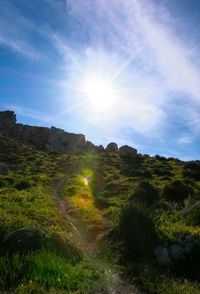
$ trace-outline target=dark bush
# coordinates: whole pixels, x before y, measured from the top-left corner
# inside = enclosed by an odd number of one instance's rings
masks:
[[[26,180],[22,180],[20,181],[15,184],[15,188],[19,190],[23,190],[27,189],[31,187],[31,185],[30,181]]]
[[[141,203],[145,205],[150,206],[154,205],[159,199],[159,194],[156,188],[153,187],[150,183],[146,181],[141,181],[143,182],[139,182],[130,198],[130,200],[134,200],[134,202],[139,203]]]
[[[199,181],[200,179],[200,170],[196,170],[186,169],[184,170],[183,171],[183,176],[185,177],[189,177],[187,178],[193,179]]]
[[[94,202],[95,206],[99,209],[103,209],[109,207],[109,205],[106,199],[102,197],[99,197],[95,198]]]
[[[197,207],[192,210],[189,214],[186,220],[186,223],[189,225],[196,226],[200,226],[200,209],[198,205]]]
[[[11,177],[5,177],[4,179],[7,183],[7,184],[12,186],[15,182],[15,179]]]
[[[167,168],[161,167],[157,168],[154,168],[153,171],[154,174],[160,176],[169,176],[169,177],[173,176],[173,172]]]
[[[148,169],[142,169],[141,172],[140,176],[143,177],[148,178],[152,178],[152,174],[150,170]]]
[[[2,179],[0,177],[0,188],[6,186],[6,182]]]
[[[193,187],[195,185],[195,181],[193,179],[187,178],[183,180],[183,181],[185,185]]]
[[[189,161],[191,162],[187,162],[184,167],[185,169],[196,170],[200,171],[200,162],[194,161]]]
[[[140,177],[142,174],[141,170],[137,169],[133,168],[135,169],[131,169],[127,167],[128,168],[125,168],[121,169],[121,174],[126,176],[133,177]]]
[[[158,240],[153,221],[152,220],[147,210],[132,203],[127,206],[123,208],[120,215],[118,228],[119,238],[121,239],[123,248],[122,249],[122,257],[124,263],[134,261],[143,261],[148,259],[152,257],[153,251]]]
[[[163,156],[155,155],[155,158],[160,161],[168,161],[166,160],[168,159]]]
[[[163,187],[163,196],[166,200],[171,201],[179,202],[183,202],[185,198],[186,198],[193,193],[193,191],[192,187],[187,185],[183,182],[179,180],[173,180]]]

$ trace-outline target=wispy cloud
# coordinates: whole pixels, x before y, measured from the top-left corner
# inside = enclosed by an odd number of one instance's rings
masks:
[[[3,46],[21,55],[26,58],[33,60],[39,60],[44,58],[44,56],[35,46],[30,40],[29,36],[36,28],[29,20],[25,18],[8,2],[2,1],[0,13],[0,46]]]
[[[194,62],[197,52],[188,47],[188,45],[176,35],[175,30],[176,23],[164,6],[160,7],[155,6],[154,1],[122,0],[94,1],[90,0],[82,1],[78,0],[76,1],[70,1],[72,16],[78,19],[87,27],[90,37],[90,46],[94,48],[99,45],[106,50],[108,48],[117,54],[123,54],[124,60],[116,71],[113,79],[119,80],[125,75],[129,74],[131,81],[129,85],[130,92],[121,109],[118,122],[138,132],[148,135],[154,133],[160,129],[159,135],[164,135],[170,116],[169,107],[177,106],[177,102],[181,104],[187,100],[186,108],[188,106],[194,110],[196,104],[200,104],[200,71]],[[190,113],[187,120],[179,114],[179,125],[186,124],[188,128],[190,124],[194,124],[194,114]]]

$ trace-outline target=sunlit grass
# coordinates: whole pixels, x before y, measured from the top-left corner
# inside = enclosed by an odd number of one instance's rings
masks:
[[[96,208],[94,204],[94,200],[88,195],[83,195],[83,194],[81,195],[77,195],[71,198],[70,201],[71,205],[78,210],[78,212],[83,219],[84,221],[94,223],[101,223],[103,222],[103,218],[101,213],[100,213],[99,209]]]
[[[97,287],[96,283],[101,277],[101,273],[92,266],[89,261],[83,260],[78,263],[74,263],[55,252],[44,248],[36,252],[30,253],[26,256],[21,257],[15,254],[11,259],[5,256],[0,258],[0,289],[15,288],[17,287],[23,289],[24,285],[36,283],[41,286],[59,288],[74,292],[79,290],[82,294],[87,290],[91,290]]]
[[[180,239],[184,236],[188,234],[191,234],[197,237],[200,237],[200,227],[187,225],[184,221],[180,219],[180,217],[179,213],[174,214],[170,215],[166,213],[163,213],[156,217],[156,221],[155,221],[157,228],[158,231],[162,239],[163,238],[167,238],[168,240],[173,242]]]

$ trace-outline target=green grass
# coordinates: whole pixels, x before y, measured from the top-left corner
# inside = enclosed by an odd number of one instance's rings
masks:
[[[51,250],[43,248],[40,251],[34,252],[22,257],[17,255],[12,256],[12,258],[5,257],[0,257],[0,289],[13,289],[21,287],[23,285],[31,282],[36,283],[42,287],[50,287],[62,289],[65,289],[72,292],[79,290],[82,294],[87,290],[91,290],[97,287],[97,282],[101,277],[101,275],[90,262],[84,259],[78,263],[74,263],[73,260],[67,259],[55,252]]]

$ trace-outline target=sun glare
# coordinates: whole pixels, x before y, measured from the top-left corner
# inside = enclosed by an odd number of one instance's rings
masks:
[[[92,110],[96,112],[106,112],[113,108],[114,105],[117,101],[117,91],[114,87],[114,85],[102,77],[100,76],[90,76],[92,77],[87,77],[87,78],[84,82],[82,87],[81,88],[82,95],[83,95],[87,102],[89,107],[91,107]]]

